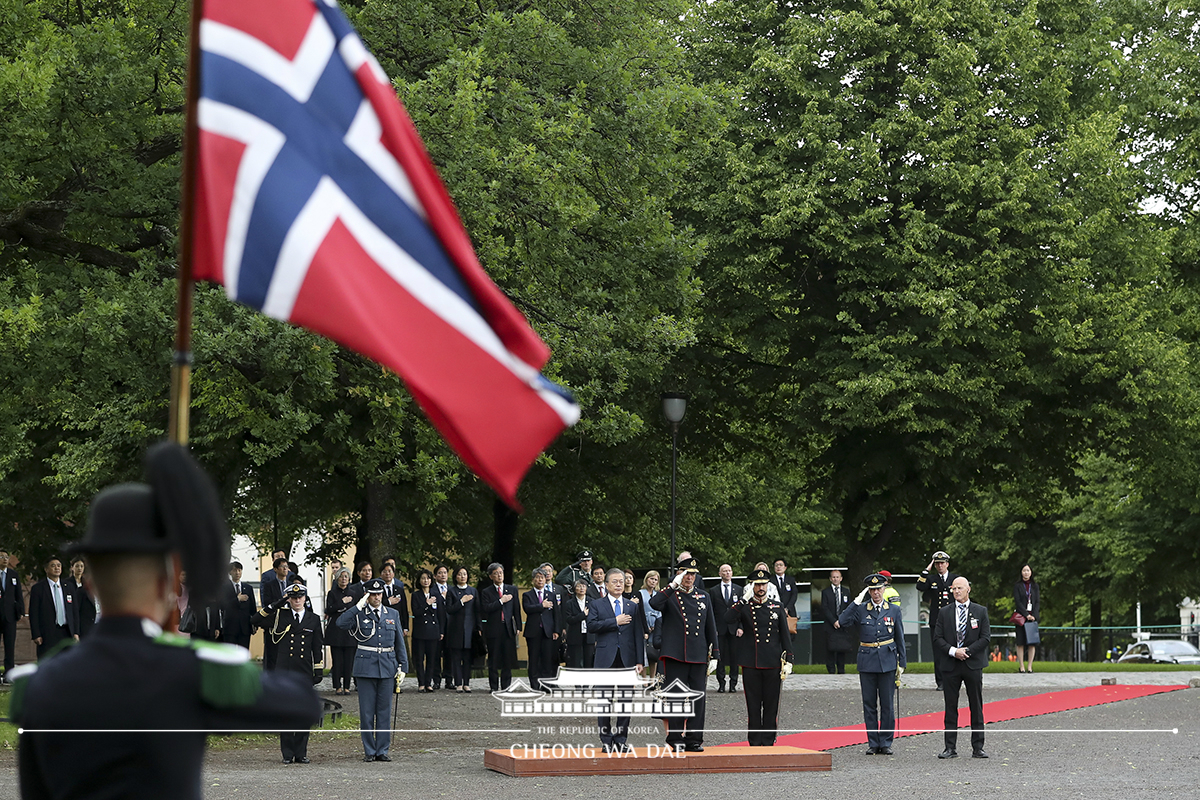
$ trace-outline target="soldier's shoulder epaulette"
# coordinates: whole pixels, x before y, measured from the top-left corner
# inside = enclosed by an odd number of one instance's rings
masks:
[[[248,650],[236,645],[212,642],[184,637],[173,633],[163,633],[153,639],[157,644],[192,649],[199,664],[201,698],[208,704],[218,708],[227,708],[253,705],[262,694],[261,671],[252,661]]]
[[[32,663],[19,666],[7,672],[6,676],[12,684],[9,700],[9,722],[20,725],[26,691],[30,680],[38,670],[38,663]]]

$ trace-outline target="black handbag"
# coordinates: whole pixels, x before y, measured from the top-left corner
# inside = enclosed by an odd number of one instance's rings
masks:
[[[197,622],[195,612],[191,606],[187,606],[181,614],[178,630],[183,633],[193,634],[197,632]]]
[[[1040,634],[1037,621],[1025,621],[1024,628],[1026,645],[1035,645],[1040,644]]]

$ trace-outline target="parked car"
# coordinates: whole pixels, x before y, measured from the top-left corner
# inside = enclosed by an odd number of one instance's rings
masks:
[[[1132,644],[1116,663],[1158,663],[1200,665],[1200,650],[1188,642],[1180,640],[1152,640]]]

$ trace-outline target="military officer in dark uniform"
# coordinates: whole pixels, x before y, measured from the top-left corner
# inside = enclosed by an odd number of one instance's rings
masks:
[[[86,536],[76,550],[88,559],[86,578],[104,610],[92,633],[83,641],[38,663],[15,669],[10,715],[24,730],[19,739],[20,788],[23,798],[104,797],[199,800],[206,731],[306,727],[321,720],[321,704],[309,681],[290,674],[262,674],[242,647],[188,640],[161,630],[175,604],[172,553],[180,555],[194,585],[218,589],[228,557],[228,538],[211,483],[179,445],[159,445],[147,457],[153,484],[125,484],[104,489],[90,503]],[[196,494],[181,502],[175,488]],[[120,733],[71,732],[118,728]],[[186,732],[161,733],[164,728]]]
[[[584,549],[578,554],[576,563],[564,568],[555,578],[555,583],[565,587],[568,595],[573,594],[575,581],[580,580],[591,582],[593,556],[590,550]]]
[[[929,614],[928,625],[932,631],[941,609],[953,603],[951,586],[957,575],[949,571],[950,556],[945,552],[939,550],[932,555],[930,564],[922,571],[915,584],[918,591],[922,593],[929,602]],[[936,687],[939,691],[943,690],[944,674],[950,665],[945,660],[945,656],[934,649],[934,668]]]
[[[781,603],[767,598],[767,587],[773,580],[766,570],[754,570],[747,581],[754,587],[751,599],[745,603],[737,593],[734,604],[725,614],[724,622],[736,629],[733,637],[736,662],[743,668],[743,683],[748,715],[748,741],[751,746],[773,746],[777,735],[779,702],[784,671],[790,672],[792,659],[786,611]]]
[[[352,673],[358,687],[361,735],[364,747],[364,762],[391,762],[389,752],[391,733],[390,720],[392,697],[409,668],[401,621],[398,612],[384,604],[385,582],[378,577],[364,583],[365,593],[356,606],[346,609],[335,622],[338,627],[348,631],[357,643]]]
[[[292,672],[309,677],[314,685],[320,682],[323,676],[322,664],[324,643],[320,619],[306,607],[307,591],[302,583],[296,582],[288,587],[284,598],[259,611],[260,626],[265,627],[267,638],[276,645],[277,651],[274,670]],[[280,741],[283,763],[311,763],[306,754],[310,731],[281,731]]]
[[[696,584],[699,571],[695,558],[688,556],[677,563],[677,575],[666,588],[650,599],[649,606],[661,612],[662,642],[660,657],[665,687],[677,680],[687,687],[702,694],[693,703],[694,717],[668,717],[666,743],[677,750],[682,746],[688,752],[702,752],[707,674],[715,671],[719,650],[717,629],[709,596]]]
[[[892,755],[895,724],[894,694],[897,681],[907,665],[902,621],[899,607],[891,604],[882,596],[888,580],[882,575],[877,573],[865,578],[866,589],[839,615],[840,626],[857,625],[859,632],[859,644],[857,664],[863,703],[863,711],[868,740],[867,754]],[[869,599],[863,603],[864,594],[869,594]]]

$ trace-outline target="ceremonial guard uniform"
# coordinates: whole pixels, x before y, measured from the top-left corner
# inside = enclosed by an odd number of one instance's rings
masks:
[[[199,800],[207,731],[307,727],[321,720],[321,704],[308,679],[288,673],[262,674],[243,648],[190,640],[161,631],[168,607],[166,561],[170,552],[179,550],[190,581],[217,591],[228,559],[228,539],[212,484],[198,485],[207,479],[181,446],[161,445],[152,450],[147,462],[156,485],[126,484],[105,489],[90,503],[87,535],[75,551],[84,554],[104,612],[89,637],[40,663],[15,669],[9,716],[23,729],[19,742],[20,787],[23,798],[111,798]],[[146,595],[155,610],[141,614],[131,609],[131,594],[139,606]],[[121,574],[138,578],[131,585],[120,580]],[[121,729],[119,733],[83,732],[97,729]],[[191,495],[180,500],[179,489]]]
[[[384,591],[383,580],[376,578],[365,583],[365,593],[356,606],[345,610],[335,622],[338,627],[349,631],[357,643],[352,673],[358,686],[361,735],[364,747],[364,762],[391,760],[388,753],[391,735],[390,717],[393,692],[409,668],[400,617],[394,609],[370,602],[372,597],[382,598]]]
[[[754,570],[748,581],[757,590],[749,601],[743,602],[738,594],[733,605],[725,614],[724,622],[736,629],[734,636],[736,661],[742,668],[743,684],[748,716],[748,741],[751,746],[773,746],[777,735],[779,705],[783,675],[791,670],[791,642],[786,611],[781,603],[767,599],[766,588],[773,580],[765,570]]]
[[[948,570],[944,575],[936,570],[925,569],[921,572],[915,584],[918,591],[922,593],[929,602],[929,613],[928,624],[932,632],[941,609],[953,603],[951,585],[958,576]],[[934,650],[934,667],[936,688],[942,691],[944,682],[944,672],[948,667],[944,655]],[[941,563],[949,564],[949,555],[943,551],[936,551],[931,558],[934,565]]]
[[[576,563],[562,569],[555,578],[555,583],[566,587],[568,596],[573,596],[575,582],[579,580],[591,582],[591,570],[593,558],[591,551],[586,549],[579,552]]]
[[[868,742],[867,754],[891,755],[895,724],[894,693],[898,676],[907,666],[906,654],[900,609],[882,598],[887,580],[877,572],[865,580],[870,598],[863,603],[861,594],[839,617],[840,626],[857,625],[859,633],[859,645],[857,663]]]
[[[261,626],[266,627],[268,639],[276,645],[275,671],[295,673],[306,676],[315,684],[321,682],[324,643],[320,619],[303,605],[308,593],[305,586],[297,582],[288,587],[286,598],[259,611]],[[309,763],[307,748],[310,732],[305,731],[286,731],[279,733],[283,763]]]
[[[707,674],[714,670],[719,651],[717,629],[709,597],[697,584],[699,571],[694,558],[684,558],[678,564],[679,573],[669,585],[650,600],[650,606],[661,612],[662,643],[660,658],[665,687],[678,680],[685,686],[702,694],[693,703],[694,717],[667,717],[667,745],[678,748],[681,744],[688,752],[702,752]],[[692,575],[695,583],[685,580],[689,587],[685,589],[681,580],[686,575]]]

